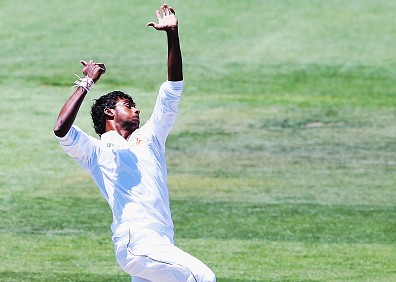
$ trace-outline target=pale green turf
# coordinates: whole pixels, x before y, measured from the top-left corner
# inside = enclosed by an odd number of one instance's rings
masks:
[[[394,1],[273,1],[248,0],[187,1],[175,0],[170,3],[176,10],[179,18],[185,69],[185,89],[178,120],[168,140],[169,181],[177,244],[205,262],[216,272],[219,281],[396,281],[396,106],[395,61],[396,25]],[[46,1],[0,1],[0,61],[1,110],[0,137],[0,281],[130,281],[119,268],[114,258],[109,227],[111,216],[109,209],[87,174],[62,152],[52,134],[52,127],[61,106],[72,92],[73,73],[80,73],[79,60],[92,58],[106,63],[108,71],[96,86],[81,109],[78,125],[93,134],[88,110],[91,100],[113,89],[121,89],[133,95],[142,111],[143,120],[148,118],[160,83],[166,78],[166,57],[165,35],[144,27],[146,22],[155,19],[154,11],[161,1]]]

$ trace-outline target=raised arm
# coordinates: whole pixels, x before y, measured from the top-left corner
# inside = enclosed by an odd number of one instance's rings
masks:
[[[60,112],[54,127],[54,134],[59,137],[64,137],[70,129],[74,122],[81,105],[86,95],[95,82],[96,82],[105,71],[105,67],[104,64],[98,64],[91,60],[90,62],[81,61],[83,68],[83,73],[85,77],[77,81],[76,82],[77,89],[66,102],[62,108]]]
[[[153,22],[149,22],[146,26],[151,26],[158,30],[162,30],[166,31],[167,35],[168,47],[168,81],[179,81],[183,80],[182,59],[180,44],[178,33],[178,21],[175,15],[174,9],[166,4],[163,4],[156,12],[158,23]]]

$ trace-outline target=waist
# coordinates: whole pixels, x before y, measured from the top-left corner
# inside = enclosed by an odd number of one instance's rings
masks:
[[[113,229],[113,241],[115,237],[116,238],[122,237],[126,235],[129,236],[130,233],[138,233],[146,231],[144,230],[149,230],[154,231],[162,235],[164,235],[170,238],[173,238],[174,234],[174,229],[171,227],[162,224],[158,222],[123,222],[123,223]]]

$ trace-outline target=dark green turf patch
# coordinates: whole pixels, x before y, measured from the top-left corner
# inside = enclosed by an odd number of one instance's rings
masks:
[[[224,202],[216,203],[197,201],[173,201],[172,206],[177,235],[184,238],[197,238],[201,237],[231,239],[254,239],[284,241],[318,242],[335,243],[385,243],[390,244],[396,242],[394,235],[396,231],[396,211],[395,207],[345,206],[326,206],[310,204],[265,204],[231,203]]]
[[[21,195],[14,195],[7,203],[7,209],[4,213],[1,228],[2,232],[28,233],[35,234],[68,234],[91,233],[108,231],[111,223],[111,211],[103,199],[88,199],[72,197],[63,198],[29,197]]]
[[[383,243],[390,244],[396,242],[394,235],[396,231],[395,227],[396,209],[392,207],[360,206],[330,206],[310,204],[274,204],[219,202],[192,201],[172,200],[172,207],[177,236],[184,238],[249,239],[258,239],[263,240],[341,243]],[[111,220],[110,211],[104,202],[92,199],[68,198],[49,199],[45,198],[20,198],[7,210],[3,211],[2,232],[8,232],[42,234],[62,234],[91,233],[108,231]]]

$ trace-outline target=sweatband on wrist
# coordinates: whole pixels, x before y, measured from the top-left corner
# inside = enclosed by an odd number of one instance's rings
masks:
[[[73,87],[83,87],[88,93],[94,85],[94,82],[90,77],[86,76],[82,78],[75,74],[78,78],[74,83]]]

